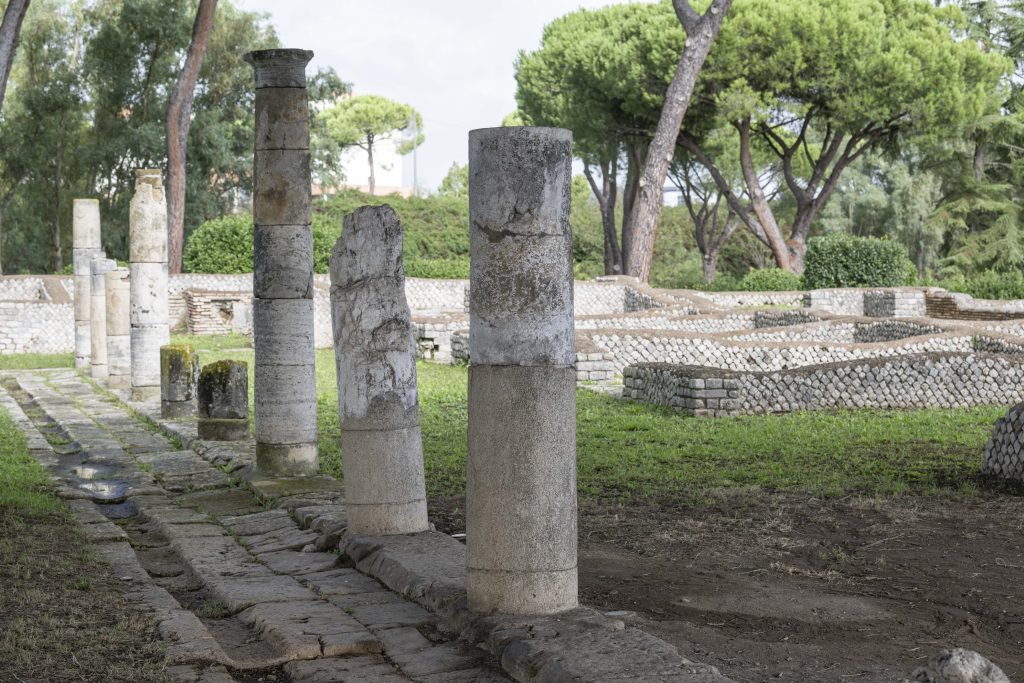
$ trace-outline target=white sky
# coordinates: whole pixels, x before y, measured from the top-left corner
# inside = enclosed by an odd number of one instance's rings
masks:
[[[314,50],[311,72],[321,66],[333,66],[344,81],[353,83],[356,94],[379,94],[414,106],[424,117],[425,142],[418,150],[418,175],[421,188],[435,189],[453,162],[466,163],[468,131],[474,128],[496,126],[515,108],[513,63],[519,49],[537,49],[546,22],[580,7],[602,7],[614,0],[236,0],[241,9],[270,13],[284,47]],[[411,155],[406,179],[411,183]]]

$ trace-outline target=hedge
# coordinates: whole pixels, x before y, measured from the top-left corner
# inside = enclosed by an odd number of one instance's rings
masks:
[[[739,283],[738,288],[742,291],[793,291],[803,289],[801,277],[783,269],[777,268],[766,268],[764,269],[755,269],[748,272]]]
[[[939,285],[951,291],[965,293],[979,299],[992,299],[1003,300],[1024,299],[1024,275],[1020,272],[1001,272],[989,270],[969,278],[961,275],[941,281]]]
[[[844,233],[837,233],[808,240],[803,278],[806,289],[853,287],[898,287],[912,282],[912,265],[903,246],[899,243],[883,239],[855,237]]]

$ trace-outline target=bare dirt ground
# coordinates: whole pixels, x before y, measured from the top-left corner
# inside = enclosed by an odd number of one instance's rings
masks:
[[[933,496],[875,499],[850,496],[828,501],[757,492],[701,507],[584,505],[580,520],[580,577],[582,602],[597,609],[634,611],[633,623],[677,645],[685,656],[718,666],[725,675],[744,683],[780,680],[815,682],[894,682],[903,679],[938,650],[954,646],[977,650],[1000,665],[1011,679],[1024,681],[1024,496],[987,494],[958,498]],[[460,532],[461,503],[435,507],[439,529]]]

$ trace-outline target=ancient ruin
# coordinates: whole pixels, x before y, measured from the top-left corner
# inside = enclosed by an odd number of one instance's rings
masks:
[[[307,475],[317,472],[317,439],[313,325],[311,198],[309,139],[305,67],[313,55],[305,50],[267,50],[248,53],[245,58],[254,68],[256,93],[253,219],[254,217],[253,328],[255,343],[255,431],[258,468],[269,475]]]
[[[160,390],[160,348],[169,342],[168,308],[167,231],[167,212],[163,189],[162,176],[160,170],[146,169],[135,171],[135,193],[130,203],[130,342],[132,398],[138,402],[158,398]]]
[[[106,331],[107,327],[105,281],[105,274],[116,267],[116,262],[110,259],[95,257],[90,264],[90,372],[92,379],[106,383],[108,373],[107,358],[107,342]]]
[[[471,254],[469,406],[467,501],[467,587],[470,608],[481,613],[536,614],[567,610],[577,606],[577,543],[575,398],[576,380],[573,321],[572,239],[568,219],[571,178],[572,136],[569,130],[508,127],[471,131],[469,145],[470,240]]]
[[[169,418],[180,418],[195,415],[196,390],[200,370],[199,357],[192,346],[174,344],[161,347],[160,352],[161,374],[161,416]]]
[[[131,386],[130,303],[130,269],[118,267],[108,271],[105,275],[107,360],[107,384],[110,389],[119,390],[129,390]]]
[[[97,199],[75,199],[73,203],[73,225],[74,321],[74,338],[75,366],[80,369],[89,368],[91,351],[90,340],[90,279],[91,275],[90,264],[101,253],[101,227],[99,203]]]
[[[331,293],[343,462],[348,494],[346,501],[349,529],[360,534],[397,534],[424,531],[428,526],[416,374],[416,353],[409,308],[405,299],[401,225],[391,207],[363,207],[345,217],[342,235],[334,247],[331,259]]]
[[[250,438],[249,421],[248,366],[245,362],[225,360],[203,366],[197,378],[198,427],[198,437],[205,440],[220,441],[244,441]]]

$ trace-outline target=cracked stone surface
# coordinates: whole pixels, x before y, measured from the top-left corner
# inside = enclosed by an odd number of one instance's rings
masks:
[[[350,566],[351,561],[335,550],[345,523],[344,492],[339,482],[322,476],[306,479],[260,479],[247,489],[225,471],[244,471],[250,461],[239,450],[230,458],[200,442],[182,439],[187,451],[139,421],[128,407],[96,389],[72,370],[20,372],[0,375],[0,403],[29,438],[30,452],[53,473],[56,487],[115,576],[123,582],[125,599],[152,612],[167,643],[166,670],[172,680],[194,683],[231,683],[243,672],[276,671],[281,664],[290,682],[471,680],[485,683],[509,679],[498,672],[495,660],[475,647],[439,635],[437,617]],[[51,446],[22,408],[59,427],[60,443]],[[409,639],[417,626],[425,629],[413,650],[400,648],[399,628]],[[334,538],[334,546],[314,550],[324,538]]]

